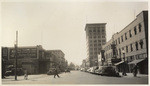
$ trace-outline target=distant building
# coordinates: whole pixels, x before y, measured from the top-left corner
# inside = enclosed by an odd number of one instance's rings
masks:
[[[111,38],[104,46],[103,44],[103,50],[105,50],[105,58],[108,65],[115,65],[118,69],[118,71],[122,71],[123,67],[122,65],[124,62],[123,58],[124,58],[123,52],[121,51],[125,51],[125,62],[127,62],[128,66],[126,67],[126,71],[131,72],[131,70],[135,64],[138,64],[139,66],[139,72],[142,73],[148,73],[148,11],[142,11],[142,12],[138,14],[135,20],[134,20],[122,30],[119,32],[118,32],[112,36],[112,40]],[[116,62],[119,61],[120,58],[120,62]],[[115,61],[116,59],[117,61]]]
[[[105,27],[106,23],[94,23],[92,24],[86,24],[85,30],[86,32],[86,39],[87,43],[86,41],[87,49],[87,59],[86,63],[87,61],[87,66],[90,67],[94,66],[98,66],[98,54],[101,52],[102,46],[103,45],[106,43],[106,28],[105,30],[106,26]]]
[[[50,56],[50,68],[59,67],[60,69],[60,70],[64,71],[67,67],[68,66],[68,62],[66,61],[64,57],[65,57],[65,54],[60,50],[47,50],[47,54],[51,55]]]

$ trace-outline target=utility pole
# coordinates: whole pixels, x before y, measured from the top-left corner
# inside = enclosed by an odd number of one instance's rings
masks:
[[[16,31],[16,37],[15,50],[15,80],[17,80],[17,63],[18,51],[18,31]]]

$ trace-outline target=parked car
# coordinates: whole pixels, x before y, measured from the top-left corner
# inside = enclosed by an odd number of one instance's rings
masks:
[[[114,67],[108,66],[101,66],[103,67],[98,67],[100,68],[96,70],[96,74],[98,74],[102,76],[113,76],[120,77],[119,73],[117,72],[116,71]]]
[[[13,68],[9,70],[6,70],[5,74],[6,76],[15,75],[15,68]],[[22,68],[17,68],[17,75],[19,76],[24,75],[24,72]]]
[[[100,67],[94,66],[96,67],[92,67],[87,70],[87,72],[94,74],[95,74],[95,70],[96,70]]]
[[[70,72],[70,69],[68,67],[65,71],[65,73],[68,72]]]
[[[53,75],[54,73],[54,68],[50,68],[48,72],[47,71],[47,75]]]

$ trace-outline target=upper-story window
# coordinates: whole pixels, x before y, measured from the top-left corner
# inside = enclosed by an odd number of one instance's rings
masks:
[[[102,32],[104,32],[104,28],[102,28]]]
[[[123,36],[121,36],[122,41],[123,43]]]
[[[140,40],[140,46],[142,50],[143,48],[143,40]]]
[[[96,32],[96,30],[93,30],[93,32]]]
[[[137,33],[136,26],[135,25],[134,30],[135,36]]]
[[[100,32],[100,30],[97,30],[97,32]]]
[[[116,46],[117,44],[117,38],[116,40]]]
[[[132,43],[131,45],[130,43],[131,53],[133,50]]]
[[[102,38],[105,38],[105,36],[102,36]]]
[[[139,22],[139,32],[141,32],[141,28],[142,26]]]
[[[135,43],[136,49],[137,51],[138,49],[138,42]]]
[[[127,40],[127,33],[125,33],[125,40]]]
[[[120,38],[118,38],[118,42],[120,45]]]
[[[128,54],[128,46],[126,46],[126,51]]]
[[[92,30],[89,30],[89,32],[92,32]]]
[[[132,34],[130,29],[129,32],[129,36],[132,37]]]

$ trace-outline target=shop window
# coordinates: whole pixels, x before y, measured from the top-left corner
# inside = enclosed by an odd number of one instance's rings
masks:
[[[141,32],[141,27],[142,27],[140,23],[139,24],[139,32]]]

